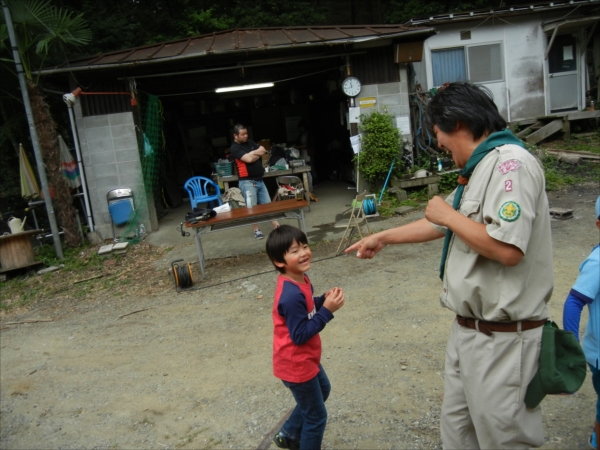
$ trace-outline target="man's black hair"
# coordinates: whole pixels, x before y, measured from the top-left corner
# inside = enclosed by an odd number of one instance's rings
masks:
[[[247,129],[247,127],[242,124],[238,123],[233,128],[233,134],[235,135],[239,135],[240,131],[243,130]]]
[[[506,122],[499,113],[497,107],[493,101],[491,92],[487,88],[468,83],[457,82],[448,84],[445,88],[440,88],[427,105],[427,125],[432,132],[434,124],[442,131],[446,133],[454,132],[459,122],[470,130],[475,141],[485,134],[501,131],[506,128]]]
[[[275,265],[275,262],[285,263],[285,256],[295,241],[299,244],[308,244],[308,240],[306,234],[301,230],[295,227],[287,225],[281,225],[269,233],[266,243],[266,252],[268,256],[280,273],[285,273],[285,269]]]

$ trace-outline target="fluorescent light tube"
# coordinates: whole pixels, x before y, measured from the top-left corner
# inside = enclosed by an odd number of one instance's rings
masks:
[[[221,93],[246,90],[257,89],[273,87],[275,83],[263,83],[259,84],[247,85],[241,86],[237,86],[221,88],[216,89],[215,93]]]

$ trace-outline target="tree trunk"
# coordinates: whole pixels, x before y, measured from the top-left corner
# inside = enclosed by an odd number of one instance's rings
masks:
[[[70,190],[62,174],[61,165],[60,150],[56,128],[56,124],[50,113],[48,105],[37,87],[30,83],[28,86],[32,109],[48,179],[49,184],[55,194],[53,200],[59,225],[64,233],[65,243],[68,247],[74,248],[80,245],[81,241],[75,216],[76,211],[73,205]]]

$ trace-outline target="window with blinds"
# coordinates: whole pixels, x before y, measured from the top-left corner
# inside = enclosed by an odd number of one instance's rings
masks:
[[[501,46],[500,42],[491,44],[475,45],[439,50],[431,50],[433,81],[434,86],[441,86],[446,82],[465,81],[469,81],[473,83],[484,83],[504,81]]]

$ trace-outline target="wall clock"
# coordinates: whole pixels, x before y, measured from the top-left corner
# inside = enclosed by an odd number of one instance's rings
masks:
[[[343,81],[342,85],[342,89],[345,94],[350,97],[355,97],[360,93],[361,89],[361,82],[355,77],[348,77]]]

